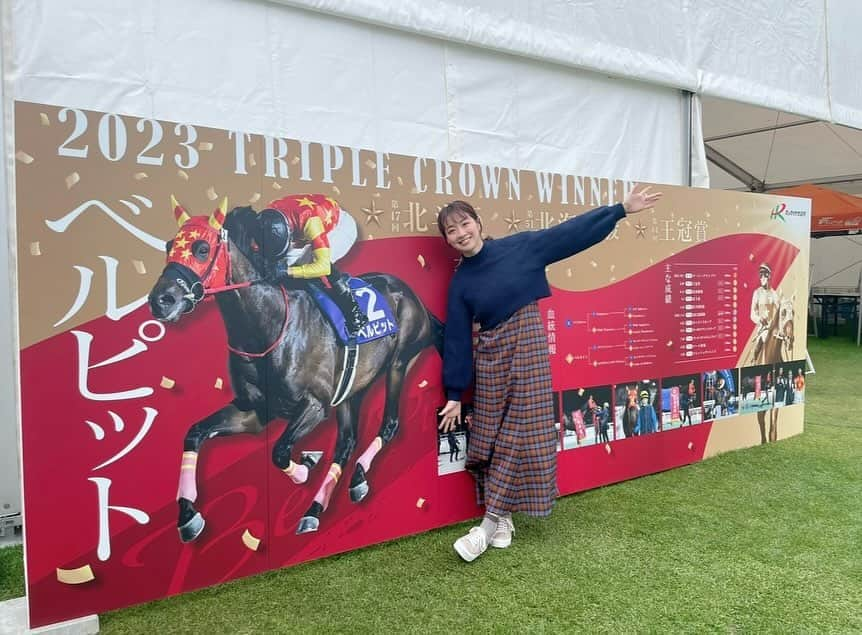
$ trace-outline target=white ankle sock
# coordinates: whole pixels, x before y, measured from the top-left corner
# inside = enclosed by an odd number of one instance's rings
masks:
[[[496,530],[499,517],[498,515],[490,513],[486,513],[482,520],[480,527],[485,534],[488,541],[489,541]]]

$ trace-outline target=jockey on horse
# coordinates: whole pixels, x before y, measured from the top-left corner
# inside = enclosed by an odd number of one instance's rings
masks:
[[[331,289],[330,296],[346,318],[348,334],[352,337],[368,322],[368,317],[363,313],[349,287],[349,276],[336,269],[333,263],[345,255],[355,242],[357,234],[354,220],[334,199],[320,194],[300,194],[285,197],[271,202],[268,208],[261,211],[259,217],[264,233],[264,258],[272,264],[271,274],[275,280],[293,278],[309,280],[326,277]]]
[[[754,338],[756,342],[753,354],[753,360],[756,364],[764,352],[764,347],[780,301],[779,293],[770,287],[771,267],[766,263],[762,263],[759,268],[759,274],[760,286],[753,292],[750,318],[757,328]]]

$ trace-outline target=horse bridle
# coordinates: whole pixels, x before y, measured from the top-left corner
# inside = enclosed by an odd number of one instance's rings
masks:
[[[165,269],[176,269],[174,281],[184,292],[182,298],[189,302],[189,308],[184,310],[183,314],[191,313],[198,304],[209,296],[213,296],[220,293],[246,288],[265,281],[263,277],[236,283],[232,283],[232,269],[229,238],[227,229],[222,228],[218,232],[218,239],[215,247],[216,251],[202,277],[179,263],[169,262]],[[283,285],[278,285],[282,292],[285,309],[285,314],[280,334],[273,343],[262,352],[258,353],[252,353],[233,348],[229,343],[228,348],[232,353],[251,358],[262,358],[272,352],[283,340],[286,334],[289,317],[289,306],[287,293]],[[225,256],[225,285],[207,288],[206,283],[214,273],[214,268],[223,252]]]

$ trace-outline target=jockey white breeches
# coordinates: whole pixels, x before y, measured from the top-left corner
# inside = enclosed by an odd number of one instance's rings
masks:
[[[347,254],[355,242],[358,236],[356,222],[348,212],[342,208],[339,215],[339,222],[327,235],[330,244],[331,262],[335,262]],[[305,264],[312,261],[313,256],[311,244],[307,244],[301,247],[291,247],[286,254],[287,263],[291,266]]]

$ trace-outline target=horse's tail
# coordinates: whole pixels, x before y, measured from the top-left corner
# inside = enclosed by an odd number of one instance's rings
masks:
[[[427,312],[431,323],[432,339],[433,344],[442,358],[443,355],[443,349],[445,326],[440,320],[429,311]]]

